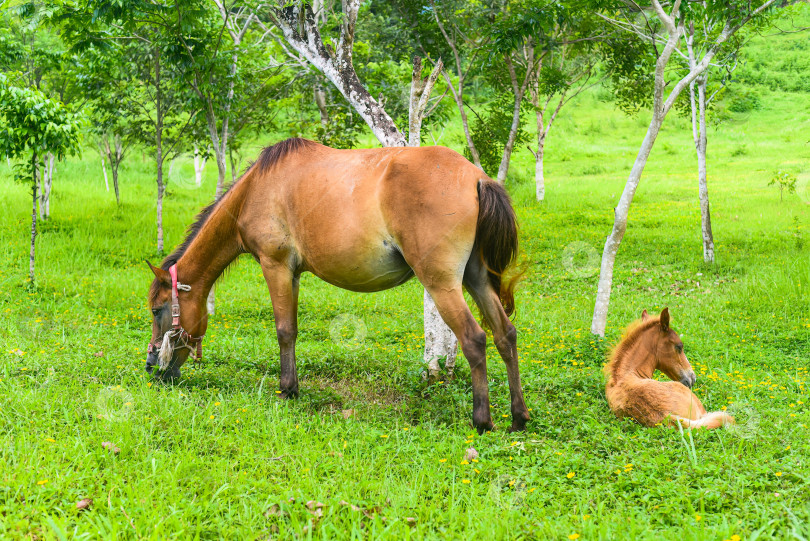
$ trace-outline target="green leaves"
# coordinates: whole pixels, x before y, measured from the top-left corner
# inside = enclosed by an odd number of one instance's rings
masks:
[[[43,154],[50,151],[60,160],[68,154],[74,154],[78,151],[79,137],[79,121],[76,115],[69,112],[60,102],[46,98],[40,91],[15,87],[8,84],[6,78],[0,74],[0,131],[6,135],[0,140],[0,153],[13,159],[27,159],[32,153]]]

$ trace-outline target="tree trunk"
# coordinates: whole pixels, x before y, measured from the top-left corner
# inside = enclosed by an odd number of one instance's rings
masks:
[[[475,145],[470,132],[468,119],[464,105],[463,90],[466,73],[463,68],[461,58],[454,37],[452,38],[446,31],[434,2],[431,0],[430,4],[437,24],[453,54],[458,80],[458,88],[454,87],[450,75],[445,71],[442,72],[447,84],[450,89],[459,110],[462,126],[465,136],[469,152],[473,162],[479,169],[483,170],[480,160],[480,156]],[[473,55],[473,59],[468,60],[471,65],[475,56]]]
[[[665,71],[670,58],[680,40],[683,30],[682,22],[676,23],[680,0],[675,0],[672,17],[667,17],[659,2],[655,0],[654,4],[668,31],[668,40],[656,62],[652,111],[651,120],[624,189],[617,205],[614,209],[614,222],[612,230],[605,243],[603,251],[597,293],[591,327],[592,334],[604,337],[611,291],[614,266],[617,252],[626,230],[628,214],[632,200],[647,161],[665,117],[678,95],[689,82],[694,79],[693,72],[675,85],[668,98],[664,101],[664,92],[667,84],[664,79]],[[708,65],[709,57],[703,66]]]
[[[326,127],[329,122],[329,118],[328,111],[326,105],[326,94],[322,86],[319,84],[314,87],[314,99],[317,106],[319,110],[320,116],[321,126]]]
[[[562,92],[555,109],[548,120],[548,124],[545,123],[546,112],[553,96],[548,96],[542,108],[540,105],[539,73],[543,64],[540,63],[532,77],[532,81],[529,88],[531,101],[536,113],[537,150],[533,152],[535,159],[535,170],[536,200],[539,202],[544,200],[545,194],[544,159],[545,144],[550,130],[560,110],[565,102],[566,92]]]
[[[43,161],[43,166],[41,174],[41,187],[39,197],[40,202],[39,207],[40,219],[45,220],[50,217],[50,210],[49,203],[53,178],[54,162],[54,157],[52,153],[47,152]]]
[[[497,174],[497,180],[500,184],[504,184],[508,173],[511,157],[520,123],[520,111],[522,96],[515,95],[515,101],[513,111],[513,118],[506,144],[505,143],[501,162]]]
[[[111,162],[111,166],[113,178],[114,190],[117,204],[120,205],[120,199],[118,173],[120,164],[123,158],[123,144],[119,135],[114,135],[115,157],[114,163]]]
[[[202,175],[207,159],[207,157],[200,154],[198,145],[195,142],[193,146],[194,152],[194,162],[195,178],[196,186],[201,186],[202,180]]]
[[[468,149],[473,162],[479,169],[483,170],[479,154],[472,138],[468,119],[465,108],[463,94],[463,80],[459,81],[458,90],[453,85],[450,77],[446,72],[442,72],[451,91],[460,114],[461,121]]]
[[[290,45],[294,49],[333,83],[352,107],[363,119],[383,146],[406,146],[406,140],[382,105],[375,100],[360,80],[352,64],[352,52],[357,15],[360,5],[360,0],[343,0],[344,19],[340,26],[340,37],[332,54],[322,42],[316,17],[308,3],[294,4],[283,9],[271,9],[270,14]]]
[[[162,160],[160,154],[160,150],[158,150],[157,165],[157,200],[156,204],[157,244],[157,249],[158,253],[162,253],[164,249],[163,216],[163,199],[165,187],[163,180]]]
[[[37,194],[37,154],[34,150],[32,158],[33,173],[32,192],[32,216],[31,239],[29,263],[29,279],[31,287],[35,287],[35,242],[37,234],[37,203],[38,199]]]
[[[231,172],[232,179],[232,183],[235,183],[237,179],[237,172],[239,167],[241,163],[241,157],[238,164],[234,154],[232,148],[229,148],[229,157]]]
[[[627,221],[630,205],[639,182],[645,165],[661,127],[664,118],[655,112],[652,119],[618,204],[614,211],[614,225],[611,233],[607,238],[603,251],[600,274],[591,331],[594,334],[604,337],[605,333],[607,314],[610,298],[614,265],[617,252],[626,230]]]
[[[526,56],[527,73],[525,75],[523,83],[519,85],[513,63],[509,54],[504,55],[505,62],[508,67],[513,90],[514,98],[513,118],[509,133],[504,149],[501,162],[497,174],[497,180],[500,184],[504,184],[507,176],[517,134],[520,124],[520,113],[522,101],[525,94],[528,83],[531,80],[534,69],[534,61],[533,48],[529,47]]]
[[[541,136],[538,132],[538,148],[535,154],[535,173],[536,195],[536,200],[539,202],[544,200],[545,194],[544,163],[544,154],[545,132]]]
[[[157,200],[156,204],[157,242],[157,249],[158,253],[162,253],[164,249],[163,214],[163,199],[165,187],[163,179],[163,163],[164,159],[162,145],[163,114],[162,105],[162,92],[160,84],[160,52],[158,48],[155,51],[155,75],[156,97],[156,128],[155,132],[156,144],[156,154],[155,154],[157,173]]]
[[[699,197],[701,212],[701,221],[704,263],[714,264],[714,245],[711,221],[707,180],[706,154],[707,148],[706,113],[706,93],[707,77],[702,77],[698,82],[699,132],[699,136],[695,142],[698,161],[699,183]]]
[[[101,157],[101,162],[103,174],[105,182],[105,187],[107,192],[109,192],[109,186],[108,177],[105,164],[105,158],[103,153]]]

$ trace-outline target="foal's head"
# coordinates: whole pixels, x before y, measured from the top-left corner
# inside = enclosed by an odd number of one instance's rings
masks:
[[[654,358],[655,364],[654,368],[661,371],[672,380],[677,381],[690,388],[695,384],[696,376],[684,352],[683,342],[678,334],[670,328],[670,316],[668,308],[664,308],[659,317],[657,323],[653,323],[646,332],[647,348]],[[642,313],[642,324],[652,320],[645,309]]]

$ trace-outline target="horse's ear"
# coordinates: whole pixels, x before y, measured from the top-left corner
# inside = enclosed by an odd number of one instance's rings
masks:
[[[661,326],[663,331],[668,331],[670,323],[670,316],[667,306],[662,311],[660,316],[660,320]]]
[[[168,271],[162,269],[154,266],[147,259],[146,262],[150,269],[158,280],[164,285],[171,286],[171,277]]]
[[[645,308],[642,312],[641,317],[642,322],[646,322],[650,317],[646,309]]]

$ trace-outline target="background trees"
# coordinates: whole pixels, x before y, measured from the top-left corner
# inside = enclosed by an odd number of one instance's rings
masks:
[[[743,40],[741,28],[761,28],[776,1],[627,2],[619,0],[567,1],[521,0],[363,2],[359,0],[274,2],[202,0],[160,2],[156,0],[76,0],[22,4],[2,14],[5,25],[0,32],[0,68],[15,85],[36,89],[74,109],[86,108],[90,119],[87,128],[111,170],[116,199],[120,203],[119,170],[129,150],[135,147],[153,154],[156,185],[156,249],[164,251],[163,208],[169,180],[164,173],[165,162],[181,154],[195,155],[199,163],[209,153],[217,165],[216,195],[223,193],[228,166],[235,181],[245,141],[301,134],[341,148],[369,144],[371,135],[382,145],[420,144],[426,138],[462,148],[473,162],[500,182],[508,182],[513,153],[529,151],[534,159],[535,199],[546,199],[545,155],[548,137],[565,104],[594,85],[609,80],[617,106],[632,112],[652,107],[651,123],[615,212],[613,229],[605,245],[592,325],[593,333],[604,334],[615,257],[626,227],[626,214],[652,147],[669,109],[691,110],[698,169],[704,260],[714,258],[706,176],[707,108],[733,68]],[[40,154],[40,212],[46,217],[53,159]],[[458,117],[461,132],[444,136],[444,125]],[[712,87],[708,73],[726,74]],[[414,66],[415,55],[424,65]]]
[[[10,85],[5,76],[0,75],[0,131],[3,135],[0,139],[0,153],[19,162],[15,166],[17,180],[30,182],[32,197],[31,238],[29,264],[29,281],[31,286],[35,286],[35,251],[37,231],[37,212],[40,157],[49,153],[59,160],[78,150],[79,138],[78,120],[59,103],[47,98],[39,91],[28,88],[20,88]]]
[[[683,55],[681,49],[686,25],[692,23],[695,13],[686,7],[681,11],[681,0],[675,0],[668,10],[657,0],[653,0],[641,10],[629,9],[622,1],[615,4],[616,14],[602,16],[621,28],[642,36],[647,39],[656,56],[653,81],[652,104],[652,118],[620,199],[614,210],[614,222],[612,230],[605,243],[591,329],[592,334],[604,336],[613,277],[613,270],[618,249],[626,230],[629,208],[648,158],[666,116],[675,104],[681,92],[706,70],[723,45],[751,20],[759,16],[775,4],[775,0],[767,0],[755,3],[716,2],[707,7],[708,13],[722,22],[722,29],[715,35],[710,35],[704,46],[704,53],[697,62],[692,59],[688,71],[673,85],[669,85],[666,76],[670,60],[675,53]]]

